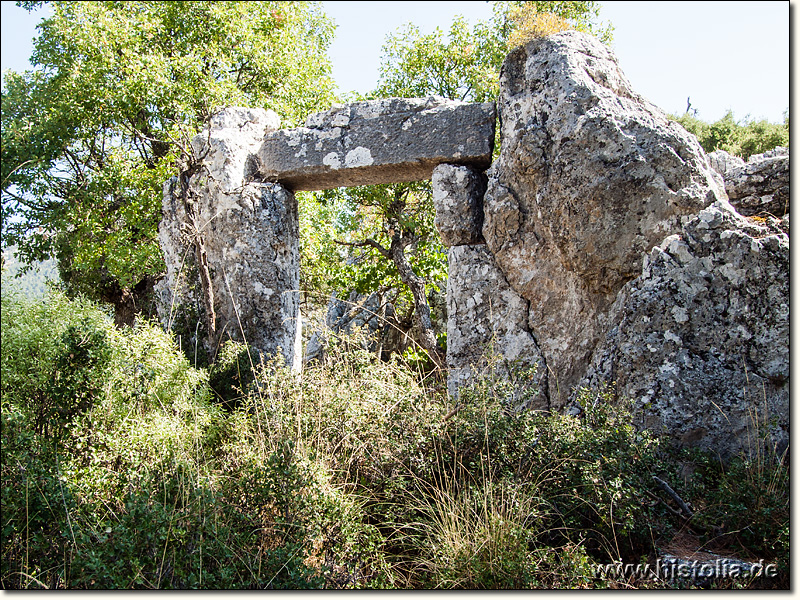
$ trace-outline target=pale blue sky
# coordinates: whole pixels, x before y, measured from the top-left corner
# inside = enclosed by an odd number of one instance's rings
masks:
[[[687,96],[704,120],[716,120],[731,108],[737,118],[767,118],[772,121],[782,121],[784,112],[789,106],[789,43],[790,5],[789,1],[747,2],[602,1],[601,18],[615,24],[614,47],[621,66],[636,90],[666,111],[680,113],[685,110]],[[387,36],[404,23],[412,22],[428,33],[438,26],[446,32],[455,15],[462,14],[472,23],[491,16],[491,4],[481,1],[439,2],[361,2],[329,1],[322,4],[338,26],[336,39],[330,49],[334,78],[342,92],[351,91],[367,92],[376,86],[379,73],[381,48]],[[39,17],[16,7],[13,2],[2,1],[2,52],[1,69],[26,70],[35,25]]]

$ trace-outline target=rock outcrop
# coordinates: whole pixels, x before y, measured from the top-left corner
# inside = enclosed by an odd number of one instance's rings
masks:
[[[516,408],[549,409],[547,369],[540,350],[528,327],[528,303],[510,286],[485,245],[458,245],[450,248],[448,256],[448,285],[447,289],[448,315],[447,341],[448,391],[453,398],[458,398],[461,390],[480,380],[499,383],[508,382],[515,386],[514,394],[507,399]]]
[[[266,358],[280,351],[288,364],[298,368],[300,364],[299,262],[299,232],[297,203],[292,193],[278,184],[247,181],[247,167],[267,132],[278,129],[279,121],[275,112],[256,109],[228,108],[215,115],[208,129],[191,140],[197,166],[165,184],[162,219],[159,229],[159,236],[167,267],[167,275],[159,285],[160,315],[167,326],[180,332],[184,338],[182,344],[202,343],[208,356],[213,356],[222,339],[245,341]],[[192,338],[195,331],[199,331],[199,340]]]
[[[788,148],[778,148],[766,153],[751,156],[746,163],[726,170],[724,174],[725,188],[731,203],[740,214],[747,216],[758,216],[771,215],[778,218],[782,217],[789,212],[790,173]]]
[[[279,182],[292,190],[317,190],[337,187],[414,181],[429,179],[434,168],[441,163],[472,165],[485,170],[491,162],[496,116],[494,103],[470,103],[454,101],[432,96],[425,99],[388,98],[336,106],[328,111],[309,116],[304,127],[276,131],[266,136],[258,153],[259,163],[252,166],[262,180]]]
[[[745,165],[745,161],[739,157],[730,154],[726,151],[722,150],[716,150],[707,155],[710,166],[715,170],[724,178],[727,173],[744,166]]]
[[[642,256],[667,236],[680,230],[682,219],[725,197],[720,176],[710,168],[696,138],[668,118],[665,113],[634,92],[609,49],[591,36],[571,31],[535,40],[509,54],[503,66],[500,85],[501,154],[490,170],[484,206],[483,236],[498,266],[514,290],[529,303],[528,324],[550,371],[549,387],[552,406],[565,405],[587,367],[594,348],[604,334],[608,312],[622,286],[640,274]]]
[[[788,443],[789,409],[789,237],[741,217],[726,201],[720,201],[698,213],[676,234],[667,237],[646,256],[641,276],[624,286],[610,312],[608,333],[596,350],[583,385],[594,387],[615,381],[617,395],[634,401],[639,425],[670,434],[684,444],[706,448],[727,459],[741,449],[755,449],[766,434],[782,450]]]

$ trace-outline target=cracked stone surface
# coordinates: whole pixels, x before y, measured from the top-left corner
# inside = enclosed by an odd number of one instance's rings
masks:
[[[234,107],[225,109],[213,117],[210,128],[192,139],[192,148],[201,161],[195,172],[182,174],[181,179],[173,178],[165,184],[162,220],[159,227],[159,238],[167,267],[167,274],[157,288],[160,319],[186,339],[181,344],[188,347],[195,343],[203,343],[212,357],[219,339],[245,341],[266,359],[279,352],[289,365],[299,369],[301,358],[299,295],[299,230],[297,202],[292,193],[278,184],[246,181],[248,165],[267,132],[278,128],[279,118],[273,111]],[[216,316],[217,341],[208,340],[205,322],[207,315],[200,272],[202,260],[208,264]],[[205,257],[197,256],[195,240],[202,239]]]
[[[496,112],[494,103],[466,103],[433,96],[423,99],[392,98],[338,105],[328,111],[309,116],[304,127],[274,131],[266,136],[258,153],[257,176],[266,181],[278,182],[292,190],[318,190],[346,186],[415,181],[430,178],[434,168],[443,163],[470,165],[483,170],[490,165],[493,150]]]
[[[550,369],[550,403],[557,407],[567,403],[605,329],[606,315],[621,287],[640,273],[641,257],[667,236],[679,230],[682,220],[725,196],[720,175],[710,168],[697,139],[633,90],[610,49],[592,37],[572,30],[535,40],[509,54],[502,67],[498,105],[501,118],[501,154],[490,170],[485,200],[483,234],[490,251],[513,289],[530,303],[528,322]]]
[[[436,167],[432,174],[433,199],[435,210],[434,224],[438,231],[445,246],[472,245],[484,243],[482,232],[483,218],[483,199],[486,188],[486,174],[472,167],[443,164]]]
[[[789,213],[790,183],[789,154],[787,148],[778,148],[766,153],[751,156],[747,162],[727,170],[724,174],[725,186],[730,201],[740,214],[747,216],[761,216],[770,215],[780,218]]]
[[[758,435],[769,432],[781,451],[789,442],[789,236],[740,216],[727,201],[720,201],[702,211],[675,234],[666,238],[647,255],[640,276],[624,287],[611,311],[609,332],[595,352],[583,385],[593,386],[614,381],[618,395],[635,401],[638,423],[656,431],[670,433],[681,444],[702,447],[727,458],[739,451],[758,448]]]
[[[519,386],[516,395],[509,399],[518,408],[522,406],[537,409],[547,409],[548,386],[547,373],[540,350],[527,325],[528,303],[513,290],[485,245],[463,245],[450,248],[448,255],[447,311],[448,315],[447,337],[448,393],[456,399],[462,389],[481,378],[513,382]]]

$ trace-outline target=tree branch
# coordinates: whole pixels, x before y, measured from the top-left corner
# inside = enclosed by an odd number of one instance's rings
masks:
[[[390,251],[385,248],[379,243],[373,239],[370,238],[362,242],[348,242],[340,240],[333,240],[338,244],[353,247],[371,247],[375,249],[383,256],[389,260],[392,260],[392,255]]]
[[[692,519],[694,517],[694,513],[677,493],[665,481],[654,475],[653,474],[652,478],[664,492],[668,494],[678,505],[683,513],[688,519]]]

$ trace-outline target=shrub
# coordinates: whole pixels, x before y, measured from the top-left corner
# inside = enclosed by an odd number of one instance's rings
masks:
[[[774,124],[764,120],[754,121],[748,120],[736,121],[732,112],[728,111],[721,119],[712,123],[707,123],[688,113],[674,119],[688,131],[696,136],[701,146],[707,154],[717,150],[723,150],[746,160],[752,155],[765,152],[778,146],[789,147],[789,121],[787,116],[783,124]]]
[[[722,467],[708,456],[693,452],[697,476],[684,482],[678,477],[687,452],[674,455],[648,434],[634,429],[629,411],[606,390],[580,392],[581,416],[517,410],[518,401],[536,393],[525,376],[510,382],[490,375],[462,391],[455,407],[434,375],[422,376],[399,361],[381,362],[357,337],[332,339],[324,362],[300,376],[285,366],[282,356],[256,366],[247,385],[240,371],[245,349],[231,344],[211,377],[236,395],[225,409],[213,399],[207,371],[193,369],[168,335],[150,322],[117,331],[94,306],[57,295],[40,304],[3,293],[2,368],[2,582],[3,587],[136,588],[294,588],[412,587],[453,588],[601,587],[629,583],[595,575],[595,565],[619,561],[640,563],[672,528],[725,529],[728,547],[785,565],[788,558],[788,465],[762,452]],[[656,495],[653,473],[668,478],[696,510],[688,523]]]
[[[107,315],[91,304],[82,301],[70,302],[63,295],[55,294],[39,301],[27,300],[11,287],[2,293],[2,345],[0,349],[2,398],[26,413],[34,431],[51,445],[57,444],[76,417],[92,408],[99,399],[106,379],[107,367],[111,351],[108,340],[109,331],[113,328]]]
[[[234,408],[245,394],[248,387],[254,380],[254,366],[248,346],[228,339],[222,346],[213,365],[209,369],[209,384],[217,400],[227,408]]]

